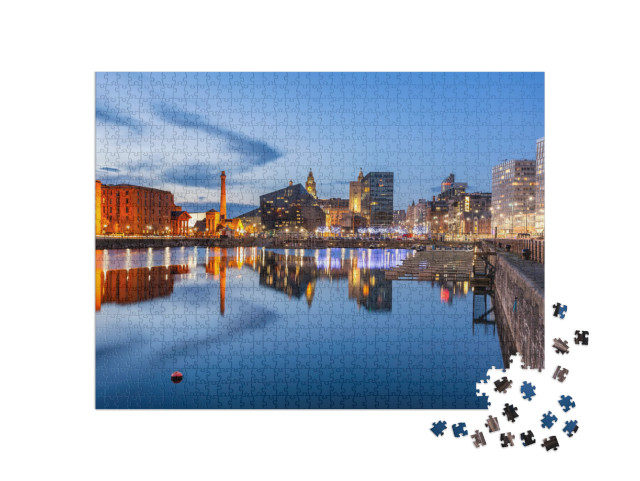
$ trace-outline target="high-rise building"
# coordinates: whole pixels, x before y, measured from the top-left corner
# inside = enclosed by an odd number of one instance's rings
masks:
[[[317,227],[324,226],[326,219],[325,214],[319,206],[317,200],[300,184],[295,184],[279,190],[260,196],[260,211],[262,224],[266,230],[296,227],[302,227],[309,231],[314,231]]]
[[[370,226],[390,226],[393,222],[393,172],[370,172],[363,178],[362,213]]]
[[[360,170],[357,181],[353,181],[349,183],[349,209],[352,213],[356,214],[360,214],[362,210],[362,203],[363,185],[362,181],[364,177],[362,170]]]
[[[545,213],[545,170],[544,166],[545,162],[545,138],[543,137],[536,141],[536,169],[535,176],[536,180],[535,211],[535,233],[538,235],[544,235]]]
[[[491,204],[493,212],[492,219],[492,225],[495,233],[499,236],[506,236],[533,231],[535,220],[535,205],[536,183],[535,177],[536,161],[532,160],[507,160],[497,165],[492,168],[492,193]]]
[[[317,199],[317,197],[316,184],[311,170],[310,169],[306,183],[306,189],[308,193],[312,196]]]

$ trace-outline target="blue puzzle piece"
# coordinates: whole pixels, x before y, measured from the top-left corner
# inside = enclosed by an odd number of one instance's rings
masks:
[[[573,397],[569,396],[562,395],[560,401],[559,399],[559,403],[563,408],[563,412],[568,412],[570,409],[575,407],[575,402],[573,402],[572,398]]]
[[[436,423],[432,423],[433,427],[432,426],[431,430],[436,436],[442,436],[448,424],[444,421],[439,421]]]
[[[542,424],[541,424],[543,428],[546,428],[551,429],[551,428],[558,419],[555,415],[554,416],[550,410],[547,414],[544,414],[542,420],[541,419]]]
[[[566,433],[568,437],[572,437],[574,433],[576,433],[578,429],[578,424],[576,420],[572,420],[570,421],[566,421],[565,424],[565,429],[564,427],[562,431]]]
[[[567,311],[567,306],[559,303],[557,303],[553,305],[554,311],[553,316],[556,317],[560,317],[558,318],[564,319],[566,311]]]
[[[467,436],[468,434],[465,423],[461,423],[457,424],[453,424],[452,428],[455,437]]]
[[[530,383],[526,381],[525,381],[521,387],[521,393],[523,394],[523,398],[529,401],[531,401],[533,396],[535,396],[535,386],[534,386]]]

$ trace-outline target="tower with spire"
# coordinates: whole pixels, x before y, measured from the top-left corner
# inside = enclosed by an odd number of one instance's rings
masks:
[[[312,170],[310,169],[306,183],[306,188],[307,192],[317,199],[316,185],[312,172]]]

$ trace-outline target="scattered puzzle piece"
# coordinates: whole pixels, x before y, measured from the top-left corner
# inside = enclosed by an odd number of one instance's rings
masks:
[[[567,311],[567,306],[559,303],[557,303],[553,305],[554,311],[553,316],[556,317],[560,317],[558,318],[564,319],[566,311]]]
[[[553,347],[555,348],[556,352],[557,353],[564,354],[569,352],[569,347],[568,342],[558,338],[557,337],[554,341]]]
[[[531,445],[535,443],[534,433],[530,430],[526,432],[528,433],[522,433],[520,434],[520,438],[523,442],[523,446],[527,446]]]
[[[511,404],[505,404],[505,406],[503,410],[503,415],[506,416],[508,421],[515,422],[515,418],[519,416],[516,411],[519,409]]]
[[[444,435],[444,431],[446,430],[447,424],[445,421],[439,421],[436,423],[432,423],[433,427],[432,426],[431,431],[437,436],[435,437]]]
[[[541,419],[542,424],[541,424],[543,428],[548,428],[549,430],[558,419],[555,415],[554,416],[550,410],[547,414],[544,414],[542,420]]]
[[[500,437],[501,441],[501,446],[504,448],[510,445],[510,446],[514,446],[514,441],[513,443],[514,436],[510,432],[508,433],[502,433]]]
[[[461,423],[457,424],[454,424],[452,427],[453,432],[455,437],[467,436],[468,434],[465,423]]]
[[[485,425],[488,428],[490,433],[495,432],[500,430],[499,424],[497,418],[493,417],[494,416],[489,416]]]
[[[534,396],[536,395],[535,390],[536,387],[534,386],[530,383],[526,381],[524,381],[520,391],[523,395],[523,399],[525,399],[529,401],[531,401]]]
[[[564,382],[569,372],[569,370],[558,365],[553,375],[553,379],[557,379],[560,382]]]
[[[471,435],[475,447],[478,448],[480,445],[485,446],[486,444],[485,439],[483,433],[478,430],[474,431],[476,433]]]
[[[493,391],[504,393],[511,387],[512,383],[512,381],[508,380],[507,377],[504,377],[500,380],[494,382],[496,383],[494,383],[496,387]]]
[[[555,451],[559,446],[558,439],[554,436],[550,436],[549,438],[543,440],[545,441],[541,444],[548,451],[552,449]]]
[[[571,437],[577,432],[578,428],[578,424],[576,420],[572,420],[570,421],[566,421],[563,430],[567,435],[569,437]]]
[[[568,396],[562,395],[560,401],[559,399],[559,403],[563,408],[563,412],[568,412],[570,409],[575,407],[575,402],[573,401],[571,396]]]
[[[589,345],[588,344],[588,339],[589,331],[580,331],[576,330],[575,333],[576,337],[574,338],[575,344]]]

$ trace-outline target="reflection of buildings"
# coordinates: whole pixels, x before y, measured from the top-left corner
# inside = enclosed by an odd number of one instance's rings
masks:
[[[170,266],[156,266],[148,268],[138,268],[109,270],[105,273],[101,268],[96,268],[96,311],[101,310],[101,305],[106,303],[129,304],[161,297],[169,296],[173,292],[174,280],[174,275],[189,273],[189,267],[185,265],[172,265]]]
[[[392,309],[392,281],[385,279],[384,270],[358,267],[358,258],[319,258],[285,255],[265,250],[261,254],[258,262],[253,265],[253,269],[258,270],[260,278],[260,285],[285,293],[290,297],[300,298],[304,296],[310,308],[312,303],[318,279],[333,279],[348,278],[348,297],[367,309],[373,311],[387,311]]]
[[[213,256],[208,257],[205,266],[205,272],[212,275],[219,280],[220,300],[220,314],[224,316],[226,301],[226,286],[227,268],[236,269],[241,269],[245,263],[255,265],[255,258],[252,256],[246,257],[244,248],[239,248],[235,255],[229,256],[227,248],[213,248]]]
[[[349,298],[356,300],[359,307],[363,306],[370,311],[390,311],[392,308],[392,281],[385,279],[385,275],[383,270],[376,270],[358,269],[356,266],[351,272],[349,278]]]

